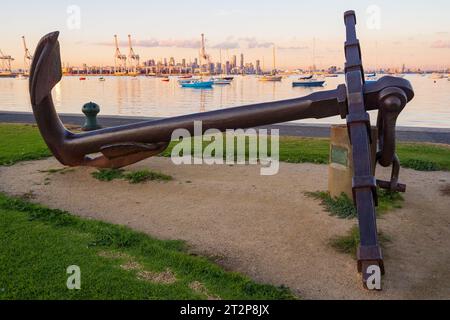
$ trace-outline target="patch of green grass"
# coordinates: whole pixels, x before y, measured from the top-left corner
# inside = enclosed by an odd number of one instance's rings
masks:
[[[341,236],[337,236],[333,238],[329,241],[330,246],[337,250],[339,252],[349,254],[356,258],[357,249],[360,243],[360,239],[359,228],[355,224],[345,235]],[[386,243],[392,242],[390,238],[381,231],[378,234],[378,239],[381,247],[385,247]]]
[[[1,123],[0,129],[0,165],[10,165],[19,161],[40,159],[51,155],[40,135],[37,127],[29,125],[11,124],[7,124]],[[402,166],[413,169],[422,171],[441,170],[450,170],[450,149],[448,146],[423,143],[397,143],[397,152]],[[281,161],[293,163],[301,163],[305,162],[323,164],[328,163],[329,155],[329,139],[317,138],[287,137],[280,137],[279,156]],[[166,150],[160,156],[170,157],[173,148],[177,142],[172,142]],[[248,138],[245,143],[246,147],[245,155],[248,159]],[[212,142],[202,142],[203,149]],[[270,151],[270,139],[267,147]],[[237,155],[235,151],[235,159]]]
[[[40,170],[39,172],[47,173],[51,174],[60,173],[60,174],[64,174],[75,171],[75,169],[66,167],[62,167],[64,168],[53,168],[46,170]]]
[[[439,164],[435,162],[429,160],[413,159],[405,159],[401,161],[401,166],[407,168],[413,169],[419,171],[437,171],[441,170],[441,168]]]
[[[202,283],[211,295],[218,296],[224,299],[293,299],[294,297],[287,288],[256,283],[245,276],[232,272],[227,272],[206,258],[189,254],[181,241],[159,240],[124,227],[93,220],[80,218],[63,211],[51,209],[16,198],[12,198],[0,193],[0,299],[206,299],[206,295],[192,289],[191,284],[195,281]],[[176,281],[172,283],[165,283],[146,281],[139,278],[136,273],[120,266],[130,262],[129,256],[146,270],[153,272],[162,272],[168,269],[175,275]],[[68,276],[66,268],[75,264],[81,268],[81,290],[68,290],[66,284]],[[110,252],[113,258],[104,257],[103,252]]]
[[[6,124],[0,124],[0,165],[12,165],[20,161],[35,160],[51,156],[51,154],[39,133],[37,127],[31,125],[13,124]]]
[[[308,162],[311,163],[324,164],[328,163],[329,143],[329,139],[315,138],[289,137],[280,137],[279,152],[279,157],[280,161],[295,163],[304,163]],[[160,156],[170,157],[172,152],[173,148],[178,142],[172,141],[167,148]],[[241,155],[245,160],[249,160],[249,139],[245,138],[245,152]],[[236,160],[238,156],[237,149],[237,137],[234,140],[234,159]],[[225,160],[227,151],[225,140],[224,138],[223,147],[223,157]],[[269,139],[267,148],[269,157],[271,154],[271,139]],[[202,146],[203,150],[213,142],[203,141]],[[194,154],[194,143],[192,137],[191,142],[191,154]],[[216,155],[213,151],[212,156]]]
[[[396,209],[402,208],[402,205],[404,201],[404,198],[402,194],[403,193],[395,192],[388,190],[379,188],[377,189],[378,195],[378,200],[377,215],[379,216],[389,211]]]
[[[124,178],[130,182],[130,183],[135,184],[147,181],[169,181],[173,179],[171,176],[158,172],[156,172],[148,170],[141,170],[139,171],[127,172],[124,174]]]
[[[352,199],[350,199],[347,195],[343,193],[338,197],[331,197],[329,193],[325,191],[317,191],[315,192],[305,192],[306,195],[315,199],[320,200],[321,204],[330,215],[345,219],[351,219],[357,217],[357,212]],[[376,210],[378,216],[379,216],[391,210],[402,207],[402,203],[404,200],[403,196],[399,193],[378,188],[378,206]]]
[[[101,181],[111,181],[117,179],[122,179],[124,175],[124,170],[120,169],[100,169],[96,171],[91,173],[94,178]]]
[[[397,152],[402,166],[405,167],[421,171],[450,170],[450,147],[448,146],[432,144],[414,143],[399,143],[397,146]]]
[[[352,201],[346,194],[342,193],[339,197],[334,197],[336,198],[331,197],[329,193],[325,191],[317,191],[315,192],[305,192],[305,195],[315,199],[320,200],[321,204],[325,209],[332,216],[336,216],[340,218],[347,219],[355,218],[357,215],[356,209]]]
[[[171,176],[158,172],[152,171],[147,169],[135,171],[127,171],[120,169],[100,169],[92,173],[92,176],[97,179],[101,181],[111,181],[117,179],[123,179],[128,181],[133,184],[141,183],[147,181],[169,181],[173,179]]]

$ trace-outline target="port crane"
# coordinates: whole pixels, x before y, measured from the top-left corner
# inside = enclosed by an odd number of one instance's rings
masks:
[[[29,71],[33,57],[27,46],[25,38],[25,36],[22,36],[22,40],[24,49],[24,74],[27,75]]]
[[[127,62],[127,56],[122,54],[120,51],[119,46],[117,35],[114,35],[115,47],[115,64],[114,71],[115,75],[122,75],[126,74],[127,70],[126,66]]]
[[[210,55],[206,53],[205,44],[205,38],[203,32],[201,35],[201,41],[200,58],[200,73],[202,73],[203,61],[208,64],[207,65],[206,73],[208,73],[210,62]]]
[[[140,65],[140,56],[134,52],[132,45],[132,42],[131,35],[128,35],[129,52],[128,57],[129,61],[128,74],[133,75],[137,75]]]
[[[6,73],[10,74],[12,73],[11,66],[11,62],[15,60],[14,58],[9,55],[5,55],[0,49],[0,53],[1,67],[0,72],[6,74]]]

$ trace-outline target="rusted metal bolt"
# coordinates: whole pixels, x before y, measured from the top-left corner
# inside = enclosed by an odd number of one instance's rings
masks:
[[[84,125],[82,126],[82,130],[85,131],[90,131],[100,129],[101,127],[97,122],[97,115],[100,111],[100,106],[94,102],[90,102],[83,105],[82,110],[86,117]]]

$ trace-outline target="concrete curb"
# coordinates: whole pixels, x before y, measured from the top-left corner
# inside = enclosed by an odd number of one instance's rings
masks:
[[[424,142],[450,144],[450,128],[431,128],[409,127],[397,127],[397,138],[399,141],[412,142]],[[291,122],[259,127],[257,128],[280,129],[280,135],[287,136],[318,137],[330,137],[330,124],[304,124]],[[98,116],[98,120],[99,124],[106,127],[122,125],[136,122],[160,119],[162,118],[131,116]],[[34,115],[30,112],[18,112],[0,111],[0,122],[7,123],[35,123]],[[84,115],[76,114],[63,113],[59,115],[63,122],[67,124],[77,125],[81,126],[84,122]]]

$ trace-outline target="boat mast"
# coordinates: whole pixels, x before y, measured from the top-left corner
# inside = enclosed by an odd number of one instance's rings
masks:
[[[273,72],[271,73],[276,74],[276,65],[275,50],[275,44],[273,47]]]
[[[219,55],[220,69],[221,73],[219,74],[223,74],[222,58],[222,56],[221,47],[219,50]]]
[[[316,67],[315,64],[315,50],[316,40],[314,36],[313,40],[312,57],[312,74],[316,73],[315,72]]]

